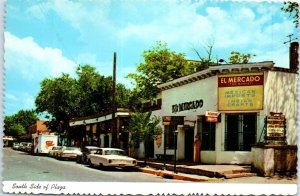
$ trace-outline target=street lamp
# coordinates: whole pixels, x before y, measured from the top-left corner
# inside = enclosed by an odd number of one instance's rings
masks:
[[[223,63],[224,63],[224,62],[228,64],[228,62],[227,61],[223,59],[219,59],[219,61],[217,62]]]
[[[174,173],[178,173],[176,171],[176,159],[177,145],[177,140],[178,130],[175,130],[174,133]]]

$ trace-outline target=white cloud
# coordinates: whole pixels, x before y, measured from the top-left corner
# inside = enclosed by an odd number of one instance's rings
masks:
[[[16,96],[12,94],[9,93],[5,93],[6,100],[9,101],[17,101],[18,100]]]
[[[58,76],[63,72],[66,73],[73,74],[74,70],[75,63],[71,60],[63,56],[62,51],[59,49],[46,47],[44,48],[40,47],[33,39],[33,37],[19,38],[8,32],[5,32],[5,66],[7,70],[13,69],[14,70],[21,73],[23,78],[32,80],[36,79],[41,80],[43,77]]]
[[[255,51],[252,53],[256,54],[256,57],[252,57],[254,58],[250,61],[258,61],[256,62],[266,61],[270,60],[275,62],[275,66],[278,67],[283,67],[288,68],[289,66],[289,54],[288,52],[289,50],[287,45],[286,47],[278,48],[268,51]],[[273,58],[270,58],[271,57]]]
[[[229,6],[226,9],[215,4],[213,6],[202,9],[207,3],[199,1],[120,1],[117,6],[111,0],[97,1],[79,1],[54,0],[41,5],[43,6],[36,5],[29,10],[40,18],[41,8],[45,10],[51,10],[57,13],[63,20],[68,22],[81,33],[81,40],[86,41],[88,45],[96,42],[99,46],[103,48],[102,43],[97,41],[97,36],[103,36],[114,41],[129,44],[133,39],[137,43],[146,44],[153,43],[158,40],[167,42],[169,45],[182,50],[179,52],[187,52],[194,43],[205,42],[209,39],[213,38],[215,43],[214,48],[218,50],[223,50],[227,52],[234,50],[257,50],[261,53],[266,50],[270,54],[282,51],[274,48],[284,48],[282,41],[285,37],[293,31],[293,25],[291,21],[283,21],[282,13],[278,4],[274,3],[228,2]],[[274,56],[266,56],[267,60],[272,60]],[[200,14],[199,9],[205,10]]]
[[[5,92],[5,114],[7,115],[11,115],[14,113],[15,113],[21,109],[28,110],[35,109],[35,97],[29,93],[27,92],[23,92],[9,91],[9,90]]]

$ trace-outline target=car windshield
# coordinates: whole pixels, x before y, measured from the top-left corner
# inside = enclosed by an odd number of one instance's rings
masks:
[[[115,155],[126,156],[125,152],[121,150],[106,150],[105,153],[105,155]]]
[[[93,154],[99,149],[91,149],[89,150],[91,154]]]
[[[74,150],[79,151],[81,150],[77,147],[66,147],[65,150],[71,150],[76,151]]]

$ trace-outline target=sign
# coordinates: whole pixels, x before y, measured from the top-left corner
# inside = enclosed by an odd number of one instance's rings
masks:
[[[266,129],[265,136],[265,142],[268,143],[274,144],[278,143],[281,144],[285,144],[286,134],[286,123],[285,116],[279,113],[275,114],[272,114],[266,117],[265,120],[265,125]]]
[[[200,108],[203,106],[203,100],[201,99],[199,100],[192,101],[176,104],[172,105],[172,113],[175,113],[187,110],[195,109]]]
[[[156,140],[156,144],[159,149],[162,143],[162,132],[161,134],[157,136]]]
[[[162,117],[163,123],[161,124],[166,125],[183,125],[184,123],[184,117],[182,116],[164,116]]]
[[[210,111],[206,111],[205,118],[206,116],[206,122],[218,122],[218,117],[219,113],[217,112]]]
[[[264,77],[263,73],[248,73],[246,74],[241,74],[219,75],[218,78],[218,109],[221,110],[237,111],[237,110],[241,111],[254,110],[259,110],[263,109],[263,93]]]
[[[279,116],[267,116],[266,119],[266,136],[269,137],[285,137],[285,119],[283,115]]]

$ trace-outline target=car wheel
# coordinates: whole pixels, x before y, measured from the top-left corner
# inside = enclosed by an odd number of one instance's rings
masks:
[[[99,163],[99,168],[103,169],[104,167],[105,166],[101,163]]]
[[[88,165],[93,168],[94,168],[94,166],[90,160],[88,160]]]

